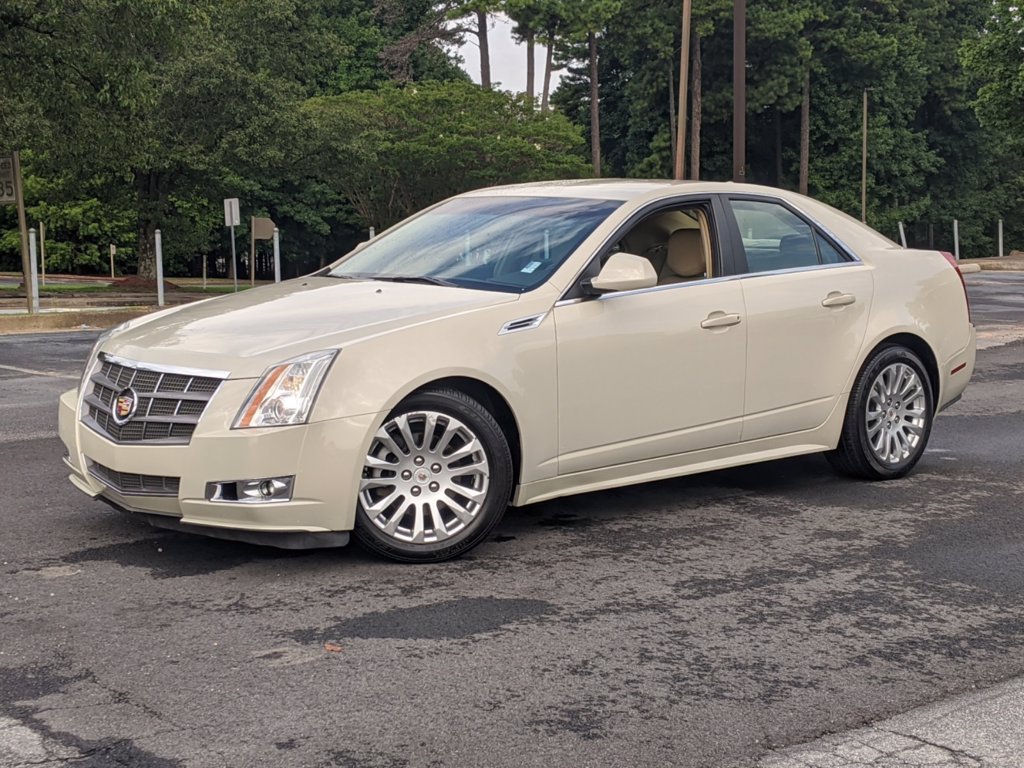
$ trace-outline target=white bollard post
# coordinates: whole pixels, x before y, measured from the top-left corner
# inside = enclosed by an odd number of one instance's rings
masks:
[[[274,269],[274,275],[275,283],[281,282],[280,247],[279,229],[275,227],[273,231],[273,247]]]
[[[165,303],[164,298],[163,268],[162,259],[162,242],[161,229],[155,230],[155,246],[156,268],[157,292],[157,298],[158,306],[163,307]]]
[[[371,240],[375,238],[375,229],[372,225],[369,229],[369,239]]]
[[[231,254],[232,268],[232,272],[234,287],[234,292],[238,293],[238,264],[236,255],[235,234],[234,224],[230,228]]]
[[[959,262],[960,258],[959,237],[958,220],[954,219],[953,223],[954,241],[954,255],[956,260]]]
[[[32,227],[29,231],[29,256],[30,260],[29,281],[29,286],[26,286],[29,291],[31,299],[30,310],[31,314],[39,314],[39,286],[37,273],[38,263],[38,258],[36,236],[36,230]]]
[[[907,243],[904,226],[904,224],[901,220],[898,224],[900,239],[903,248],[907,248]]]
[[[1003,222],[1003,220],[999,218],[998,223],[998,255],[1001,259],[1004,255]]]

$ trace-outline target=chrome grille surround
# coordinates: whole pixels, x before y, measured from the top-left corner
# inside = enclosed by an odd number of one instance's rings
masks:
[[[120,494],[124,495],[143,496],[177,497],[181,479],[177,477],[148,475],[120,472],[114,470],[90,460],[88,464],[88,470],[91,476]]]
[[[208,403],[228,374],[221,371],[205,371],[156,366],[115,358],[101,353],[99,362],[87,382],[87,391],[82,404],[82,422],[91,429],[116,443],[141,445],[185,445],[189,443],[196,426]],[[137,405],[133,416],[122,424],[116,423],[112,411],[118,394],[130,387],[137,397]]]

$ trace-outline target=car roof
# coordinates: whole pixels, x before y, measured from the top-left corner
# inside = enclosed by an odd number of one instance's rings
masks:
[[[827,228],[843,242],[855,248],[900,248],[893,241],[850,216],[820,201],[788,190],[760,185],[735,182],[622,179],[610,178],[606,179],[579,179],[548,181],[492,187],[464,193],[463,197],[509,196],[578,198],[619,201],[625,202],[643,199],[649,201],[686,194],[734,194],[763,195],[784,200]]]
[[[733,193],[762,194],[789,199],[803,197],[783,189],[745,183],[685,180],[636,179],[608,178],[604,179],[576,179],[544,181],[492,187],[467,192],[464,196],[496,196],[509,195],[586,198],[627,201],[641,197],[654,196],[659,192],[666,196],[697,193]]]

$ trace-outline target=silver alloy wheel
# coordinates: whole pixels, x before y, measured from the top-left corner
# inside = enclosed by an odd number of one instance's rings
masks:
[[[869,391],[865,412],[867,436],[872,451],[876,458],[884,464],[898,464],[910,457],[920,442],[926,426],[927,412],[927,400],[924,386],[917,372],[909,365],[900,362],[887,365],[876,377]]]
[[[372,523],[390,537],[405,543],[432,544],[449,539],[463,530],[476,519],[486,498],[490,478],[488,458],[480,440],[467,425],[451,415],[434,411],[413,411],[388,419],[377,432],[365,460],[360,489],[360,503]]]

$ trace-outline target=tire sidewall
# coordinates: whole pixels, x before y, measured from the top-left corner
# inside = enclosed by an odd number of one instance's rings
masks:
[[[857,442],[860,450],[873,471],[881,478],[897,478],[906,475],[918,462],[926,449],[934,419],[935,410],[934,395],[930,378],[920,358],[909,349],[898,345],[892,345],[879,350],[863,370],[858,380],[848,417],[855,420]],[[897,464],[885,464],[879,460],[872,449],[868,436],[865,411],[871,387],[882,370],[896,363],[907,364],[914,370],[922,384],[925,393],[926,409],[925,425],[918,445],[909,457]]]
[[[355,533],[360,542],[376,552],[392,559],[408,562],[436,562],[457,557],[480,543],[501,519],[510,499],[512,487],[512,458],[506,437],[493,417],[486,408],[469,396],[455,390],[437,390],[417,393],[406,399],[384,419],[383,424],[403,414],[418,411],[433,411],[457,418],[469,427],[480,441],[489,465],[488,492],[480,510],[469,525],[450,539],[430,544],[407,544],[395,540],[379,529],[363,508],[361,498],[357,503]]]

